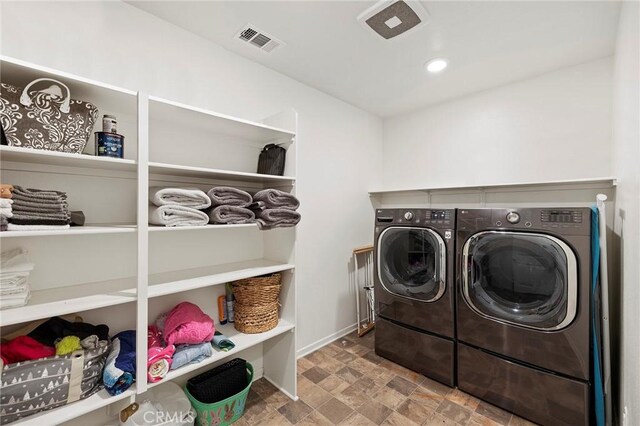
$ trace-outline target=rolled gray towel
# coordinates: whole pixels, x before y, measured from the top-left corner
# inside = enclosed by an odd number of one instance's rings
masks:
[[[246,208],[235,206],[223,205],[209,210],[208,214],[210,219],[209,223],[220,224],[238,224],[253,223],[255,220],[255,216],[254,212]]]
[[[299,223],[301,216],[298,212],[288,209],[267,209],[265,210],[256,212],[256,222],[261,230],[266,230],[278,227],[292,227]]]
[[[256,193],[253,197],[254,202],[263,201],[265,204],[266,209],[283,209],[296,210],[299,206],[300,203],[296,197],[286,192],[275,189],[266,189]]]
[[[222,205],[229,205],[243,207],[248,206],[252,201],[251,195],[247,192],[236,188],[221,186],[211,188],[207,193],[212,202],[212,206],[214,207]]]

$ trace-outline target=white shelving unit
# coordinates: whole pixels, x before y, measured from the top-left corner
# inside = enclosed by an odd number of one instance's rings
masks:
[[[295,328],[296,320],[295,227],[262,232],[255,224],[170,228],[148,225],[148,187],[153,186],[191,186],[206,190],[216,185],[233,185],[251,192],[273,187],[295,193],[297,116],[294,111],[286,111],[258,122],[238,118],[120,88],[5,57],[0,57],[3,83],[21,86],[38,77],[51,77],[69,85],[73,99],[88,100],[98,107],[100,114],[108,113],[117,116],[120,133],[125,134],[125,159],[110,159],[91,155],[93,141],[89,141],[86,154],[79,155],[0,146],[0,171],[4,182],[45,189],[58,189],[67,192],[71,210],[83,210],[90,225],[57,231],[9,231],[0,233],[2,251],[23,246],[36,266],[31,276],[32,296],[27,306],[0,311],[0,330],[9,332],[24,323],[53,316],[79,313],[86,322],[108,324],[112,335],[127,329],[137,329],[137,378],[135,386],[119,396],[110,396],[103,390],[84,400],[22,419],[14,424],[50,425],[64,423],[90,425],[112,422],[119,409],[141,398],[148,388],[170,381],[181,382],[229,358],[242,357],[253,363],[256,378],[264,376],[292,398],[296,400]],[[217,352],[205,361],[172,371],[163,381],[151,384],[146,379],[146,350],[147,328],[159,314],[167,311],[181,301],[191,301],[216,320],[216,328],[234,341],[236,348],[228,352]],[[277,327],[264,333],[250,335],[237,332],[231,324],[217,325],[217,296],[223,294],[226,282],[277,272],[283,274],[280,321]],[[284,177],[255,174],[259,151],[268,143],[275,143],[287,148],[287,163]]]

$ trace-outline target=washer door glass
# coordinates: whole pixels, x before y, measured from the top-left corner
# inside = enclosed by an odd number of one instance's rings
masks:
[[[436,233],[428,229],[403,227],[390,227],[383,231],[379,238],[378,245],[378,277],[384,289],[395,295],[425,302],[435,301],[441,297],[445,288],[444,274],[445,268],[445,247],[442,238]]]
[[[576,314],[577,284],[576,259],[572,250],[562,241],[554,237],[542,234],[488,231],[475,234],[465,244],[463,250],[463,294],[468,304],[479,314],[505,322],[531,328],[546,330],[558,330],[570,324]]]

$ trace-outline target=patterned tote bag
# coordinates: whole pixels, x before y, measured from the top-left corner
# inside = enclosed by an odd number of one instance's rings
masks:
[[[98,109],[90,103],[72,99],[68,87],[64,84],[56,80],[45,78],[40,78],[31,82],[23,89],[4,83],[0,83],[1,88],[0,99],[0,122],[3,132],[2,143],[11,146],[75,153],[81,153],[85,147],[92,132],[94,124],[98,116]],[[46,81],[56,83],[43,91],[31,90],[34,84]]]

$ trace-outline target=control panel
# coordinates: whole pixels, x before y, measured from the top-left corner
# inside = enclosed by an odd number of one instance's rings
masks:
[[[425,210],[425,219],[424,223],[434,225],[451,225],[453,218],[453,212],[450,210]]]
[[[494,208],[458,209],[456,224],[457,231],[476,232],[480,230],[494,229],[507,230],[519,230],[533,232],[541,231],[566,235],[591,235],[591,209],[584,207],[559,207],[553,208],[546,207],[542,208]]]
[[[452,228],[455,222],[455,211],[452,209],[446,210],[416,209],[407,208],[405,209],[380,209],[376,211],[376,224],[382,224],[386,223],[391,224],[418,225],[427,225],[439,228]]]
[[[540,217],[542,223],[582,223],[582,212],[578,210],[542,210]]]

